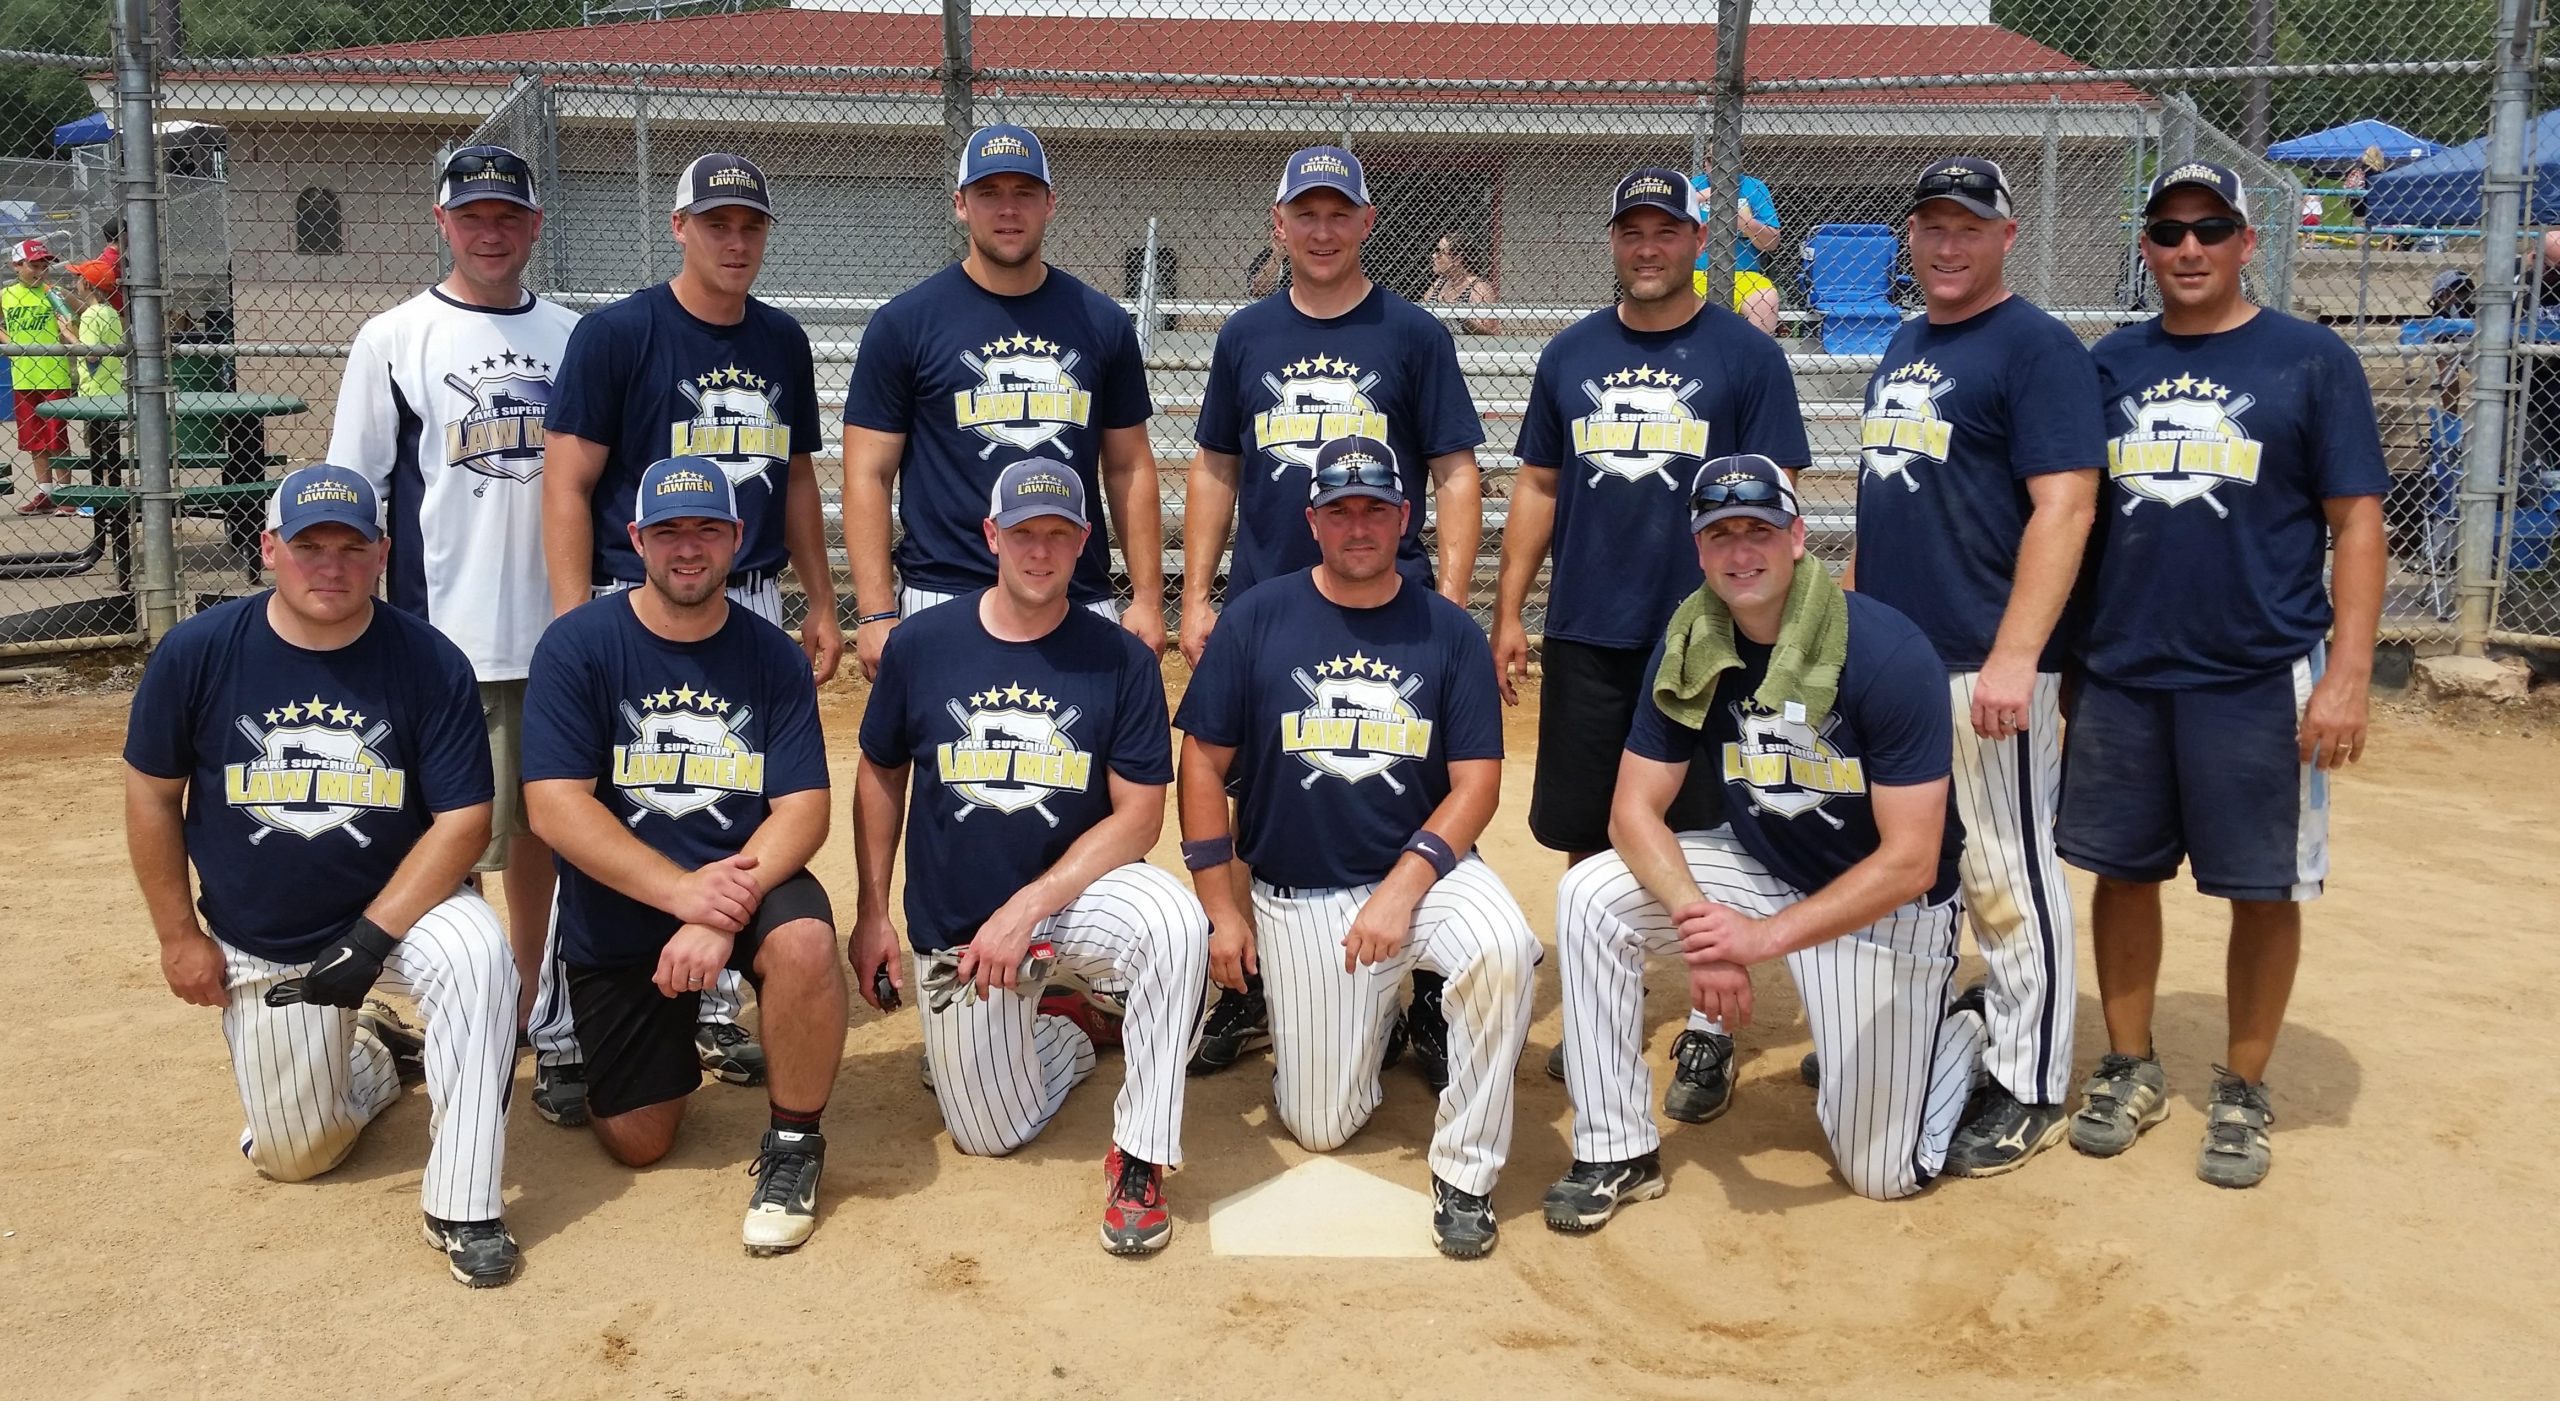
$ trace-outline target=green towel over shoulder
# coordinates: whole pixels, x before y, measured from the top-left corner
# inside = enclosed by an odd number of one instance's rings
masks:
[[[1847,645],[1847,596],[1819,560],[1800,559],[1787,598],[1780,631],[1765,678],[1752,699],[1760,710],[1778,714],[1791,699],[1805,707],[1805,724],[1818,730],[1836,702]],[[1703,581],[1698,590],[1675,610],[1668,627],[1663,661],[1653,684],[1653,700],[1666,717],[1687,728],[1703,729],[1708,707],[1720,675],[1741,665],[1732,618],[1726,606]]]

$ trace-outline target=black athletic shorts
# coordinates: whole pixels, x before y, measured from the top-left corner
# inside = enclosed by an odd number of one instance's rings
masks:
[[[1544,640],[1537,757],[1528,823],[1539,843],[1560,852],[1596,852],[1609,850],[1608,823],[1619,761],[1644,684],[1651,650],[1607,648],[1551,637]],[[1713,763],[1692,761],[1685,785],[1666,816],[1672,831],[1706,830],[1726,821],[1721,781]]]
[[[700,1087],[702,1072],[694,1044],[700,997],[697,991],[668,996],[653,982],[658,963],[601,968],[566,965],[567,986],[578,1040],[586,1058],[588,1108],[594,1116],[609,1117],[654,1104],[682,1098]],[[736,937],[728,966],[757,982],[753,964],[766,936],[786,923],[813,918],[834,926],[830,900],[822,885],[805,869],[766,894],[749,926]]]

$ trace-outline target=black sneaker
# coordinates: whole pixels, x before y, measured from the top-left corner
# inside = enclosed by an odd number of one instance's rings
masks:
[[[2068,1128],[2069,1112],[2063,1105],[2023,1104],[1995,1080],[1986,1081],[1975,1093],[1974,1101],[1950,1144],[1944,1171],[1956,1177],[1990,1177],[2012,1172],[2036,1154],[2061,1141]]]
[[[698,1059],[703,1069],[727,1083],[745,1086],[765,1084],[767,1071],[765,1051],[752,1035],[734,1022],[707,1022],[697,1025],[694,1040]]]
[[[465,1222],[449,1221],[425,1215],[423,1232],[426,1242],[446,1255],[453,1279],[471,1288],[499,1287],[513,1280],[521,1269],[521,1251],[500,1220]]]
[[[1634,1159],[1616,1162],[1587,1162],[1576,1158],[1567,1174],[1549,1189],[1543,1202],[1546,1225],[1559,1232],[1580,1234],[1599,1230],[1623,1204],[1663,1197],[1668,1187],[1656,1153],[1648,1153]]]
[[[1415,1068],[1435,1094],[1445,1090],[1449,1081],[1447,1030],[1440,985],[1435,985],[1426,990],[1418,988],[1404,1018],[1410,1056]]]
[[[588,1125],[589,1117],[586,1094],[586,1071],[582,1063],[547,1064],[537,1061],[532,1096],[534,1108],[547,1121],[566,1129]]]
[[[1808,1051],[1799,1062],[1799,1077],[1803,1084],[1812,1088],[1818,1088],[1820,1081],[1819,1061],[1817,1053]]]
[[[809,1238],[816,1225],[816,1202],[825,1145],[822,1133],[790,1133],[770,1130],[763,1136],[760,1154],[749,1169],[758,1179],[744,1220],[742,1240],[750,1256],[771,1256],[795,1250]]]
[[[1728,1035],[1685,1028],[1676,1039],[1672,1054],[1673,1076],[1664,1096],[1663,1111],[1669,1118],[1699,1125],[1713,1120],[1729,1110],[1734,1090],[1732,1071],[1733,1041]]]
[[[424,1041],[421,1035],[409,1029],[391,1006],[379,1000],[367,1000],[359,1014],[358,1023],[379,1039],[392,1056],[399,1081],[404,1087],[422,1083],[426,1077],[423,1061]]]
[[[1487,1196],[1465,1192],[1433,1175],[1434,1208],[1432,1225],[1434,1244],[1444,1256],[1455,1259],[1478,1259],[1490,1254],[1496,1244],[1498,1228]]]
[[[1222,988],[1204,1023],[1201,1039],[1187,1066],[1187,1073],[1193,1076],[1212,1074],[1230,1067],[1246,1053],[1271,1046],[1267,1005],[1263,994],[1258,989],[1241,993]]]

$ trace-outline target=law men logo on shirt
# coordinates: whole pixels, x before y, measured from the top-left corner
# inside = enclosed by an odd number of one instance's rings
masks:
[[[1295,668],[1291,674],[1310,702],[1303,709],[1282,714],[1281,749],[1309,765],[1300,785],[1305,790],[1327,775],[1353,784],[1375,775],[1399,796],[1406,790],[1391,770],[1399,764],[1428,757],[1434,722],[1420,717],[1409,701],[1425,679],[1359,653],[1326,661],[1313,669]]]
[[[2230,512],[2214,491],[2227,484],[2254,486],[2260,473],[2262,445],[2250,437],[2240,419],[2254,404],[2254,396],[2183,372],[2118,401],[2130,429],[2108,443],[2108,476],[2129,494],[2121,512],[2129,516],[2146,499],[2172,508],[2200,498],[2221,518]]]
[[[762,795],[766,756],[750,747],[741,735],[753,717],[752,707],[738,705],[687,685],[621,703],[622,718],[632,732],[630,742],[613,746],[612,782],[633,808],[626,824],[635,827],[652,812],[674,819],[705,811],[724,831],[733,823],[717,804],[735,794]]]
[[[760,376],[732,365],[679,382],[678,389],[695,410],[692,418],[672,424],[670,456],[703,456],[718,462],[736,487],[761,479],[771,492],[792,454],[790,425],[775,408],[775,386]]]
[[[1053,828],[1060,821],[1046,806],[1047,799],[1062,793],[1084,793],[1090,785],[1091,758],[1066,731],[1081,717],[1079,708],[1013,682],[946,702],[946,711],[960,727],[960,739],[937,744],[935,754],[938,778],[963,803],[954,816],[960,822],[981,807],[1008,814],[1034,809]]]
[[[1819,731],[1786,713],[1767,713],[1748,700],[1731,703],[1740,738],[1722,745],[1722,770],[1725,781],[1742,783],[1751,794],[1754,807],[1791,820],[1810,812],[1838,831],[1846,824],[1822,808],[1834,798],[1862,796],[1868,791],[1861,759],[1841,755],[1828,740],[1841,721],[1836,711],[1826,716]]]
[[[1025,452],[1047,445],[1068,430],[1087,427],[1093,398],[1074,375],[1081,353],[1046,340],[1018,332],[983,345],[976,354],[963,353],[960,360],[980,380],[977,386],[953,394],[956,424],[988,440],[978,454],[983,460],[1002,448]]]
[[[1918,492],[1919,484],[1909,471],[1917,458],[1943,465],[1948,456],[1953,424],[1939,415],[1936,402],[1956,387],[1956,381],[1925,360],[1915,360],[1900,366],[1870,389],[1868,405],[1861,419],[1862,470],[1882,478],[1899,477],[1908,491]]]
[[[1387,441],[1387,418],[1368,394],[1380,376],[1346,360],[1319,354],[1287,365],[1280,373],[1265,373],[1262,384],[1271,396],[1273,407],[1256,415],[1252,423],[1255,444],[1276,459],[1270,476],[1277,480],[1290,465],[1311,470],[1318,451],[1326,441],[1356,435]]]
[[[1571,422],[1574,450],[1592,470],[1588,485],[1596,487],[1607,476],[1635,482],[1654,475],[1676,490],[1686,488],[1686,475],[1675,476],[1668,468],[1675,462],[1695,465],[1707,452],[1709,422],[1693,413],[1688,402],[1704,386],[1673,371],[1644,365],[1612,372],[1597,383],[1586,379],[1581,387],[1593,406],[1590,413]]]
[[[510,349],[466,367],[468,374],[457,372],[445,374],[444,383],[472,402],[462,416],[445,424],[445,457],[449,464],[493,480],[526,482],[540,475],[546,443],[543,422],[552,395],[552,365]],[[484,482],[475,487],[474,496],[484,496],[492,482]]]
[[[365,715],[316,696],[253,715],[236,715],[236,727],[257,748],[256,758],[224,767],[225,801],[260,824],[248,840],[256,846],[271,832],[286,832],[308,839],[341,829],[361,847],[372,843],[355,821],[368,811],[398,811],[405,802],[405,771],[390,765],[378,748],[390,731],[389,722],[369,722]]]

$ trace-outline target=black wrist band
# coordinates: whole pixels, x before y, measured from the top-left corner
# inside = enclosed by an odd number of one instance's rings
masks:
[[[856,619],[857,626],[863,626],[878,621],[895,619],[900,616],[898,610],[892,609],[880,612],[858,615]]]
[[[1232,833],[1213,838],[1182,842],[1181,847],[1184,865],[1188,871],[1199,871],[1211,869],[1231,862],[1234,856]]]
[[[1403,851],[1421,856],[1433,867],[1436,879],[1444,879],[1452,873],[1458,864],[1459,857],[1446,840],[1426,828],[1417,831],[1404,847]]]

